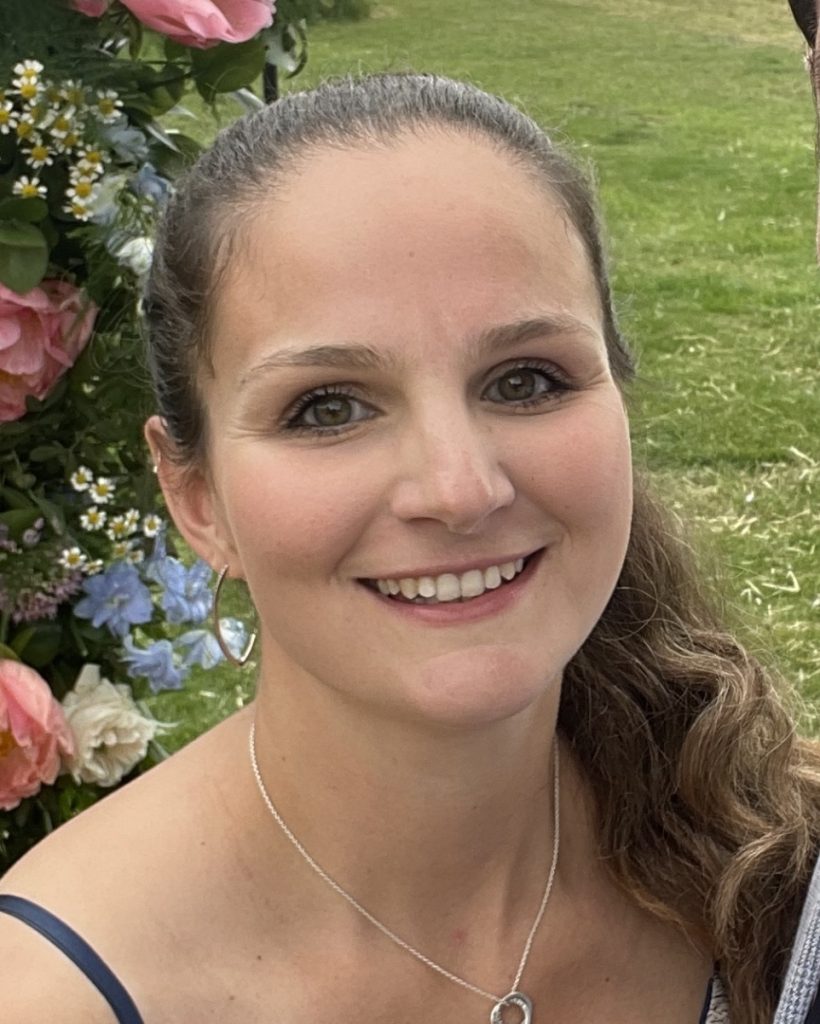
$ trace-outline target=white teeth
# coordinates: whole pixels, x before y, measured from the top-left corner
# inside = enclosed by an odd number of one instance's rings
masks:
[[[510,582],[523,569],[525,560],[520,558],[513,561],[491,566],[484,570],[469,570],[459,576],[452,573],[445,573],[436,577],[424,576],[419,578],[379,579],[374,581],[380,593],[386,596],[396,596],[400,594],[407,599],[419,603],[444,603],[459,600],[467,600],[480,596],[486,589],[495,589],[502,585],[502,581]]]
[[[461,596],[467,598],[476,597],[485,591],[484,573],[480,570],[471,570],[466,572],[460,577],[461,591]]]
[[[435,581],[436,585],[436,599],[440,602],[447,602],[456,600],[462,595],[460,585],[459,577],[450,573],[438,576]]]
[[[495,589],[501,585],[502,577],[498,566],[492,566],[484,571],[484,577],[485,587],[488,589]]]

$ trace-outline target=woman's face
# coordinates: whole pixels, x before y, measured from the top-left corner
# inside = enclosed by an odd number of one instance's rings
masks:
[[[490,723],[525,709],[558,683],[562,669],[590,632],[611,595],[625,556],[631,513],[631,469],[627,418],[608,366],[597,291],[580,239],[560,207],[505,155],[466,135],[435,132],[368,149],[312,154],[277,198],[255,210],[219,286],[213,336],[213,375],[202,380],[209,426],[208,475],[179,518],[200,553],[246,579],[259,616],[263,645],[262,678],[317,684],[390,714],[454,725]],[[481,596],[425,605],[382,594],[374,582],[429,577],[421,591],[445,598],[456,581]],[[520,577],[506,582],[510,564],[530,556]]]

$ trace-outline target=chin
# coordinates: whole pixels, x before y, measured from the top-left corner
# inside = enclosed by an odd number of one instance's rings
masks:
[[[473,648],[468,655],[465,651],[450,652],[426,662],[411,683],[416,713],[426,722],[452,728],[479,728],[512,718],[552,697],[557,703],[561,670],[551,672],[535,662],[533,657],[500,644]]]

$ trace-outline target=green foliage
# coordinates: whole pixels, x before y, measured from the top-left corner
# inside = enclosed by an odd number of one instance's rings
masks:
[[[21,294],[36,286],[44,277],[48,263],[48,245],[44,233],[33,224],[24,220],[5,219],[0,221],[0,282]]]

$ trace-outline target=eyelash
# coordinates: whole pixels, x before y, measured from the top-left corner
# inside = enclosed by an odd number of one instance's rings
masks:
[[[301,424],[297,422],[300,416],[319,399],[338,396],[352,399],[361,402],[349,385],[336,384],[316,388],[302,395],[284,417],[282,425],[286,431],[301,434],[310,434],[321,436],[333,436],[345,433],[364,420],[360,420],[336,427],[326,427],[309,424]],[[559,399],[567,392],[577,389],[565,376],[557,371],[551,364],[533,360],[524,360],[507,367],[496,380],[497,381],[518,370],[535,370],[550,382],[552,390],[536,397],[509,404],[514,408],[524,408]]]

